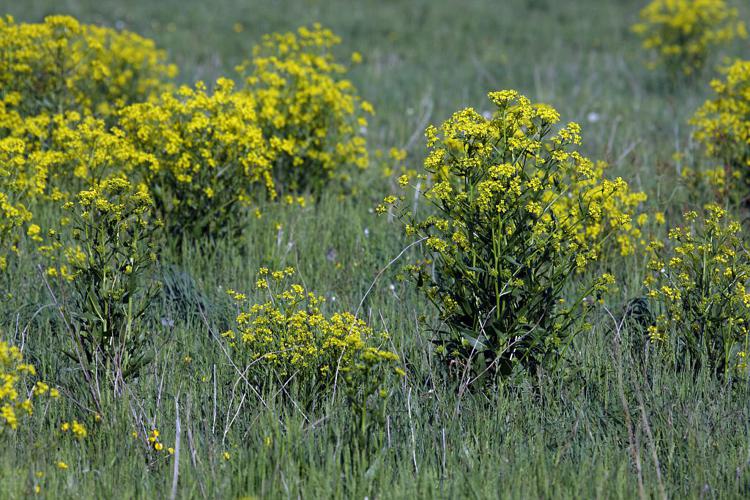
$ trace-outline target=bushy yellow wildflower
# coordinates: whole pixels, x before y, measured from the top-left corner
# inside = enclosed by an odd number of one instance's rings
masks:
[[[75,111],[105,117],[111,117],[119,108],[130,103],[144,101],[170,87],[169,81],[176,75],[176,67],[167,63],[165,53],[155,47],[154,42],[130,32],[83,24],[69,16],[49,16],[41,23],[17,23],[10,17],[0,19],[0,84],[4,96],[18,94],[16,108],[24,116]]]
[[[369,165],[365,137],[368,115],[374,112],[369,102],[361,100],[352,82],[344,78],[346,67],[334,58],[333,49],[341,40],[329,30],[315,24],[312,28],[302,27],[295,32],[277,33],[264,36],[262,42],[253,49],[253,58],[238,68],[244,77],[246,90],[252,94],[257,102],[258,121],[274,152],[273,177],[280,192],[319,193],[332,179],[347,180],[353,169],[364,169]]]
[[[158,288],[153,279],[156,242],[155,235],[160,223],[152,215],[152,201],[145,186],[135,186],[125,178],[113,177],[94,184],[77,195],[75,200],[64,204],[64,210],[70,214],[71,222],[57,231],[50,231],[50,245],[39,251],[50,260],[52,274],[64,279],[54,280],[53,285],[60,288],[59,296],[64,298],[63,305],[77,333],[76,348],[69,350],[80,355],[78,361],[81,369],[90,370],[88,380],[103,380],[114,383],[135,375],[145,361],[145,345],[151,340],[141,332],[147,309]],[[111,372],[100,372],[103,366],[111,368]]]
[[[715,95],[706,101],[697,111],[691,120],[695,130],[694,134],[697,141],[703,145],[708,155],[721,162],[711,178],[718,179],[712,183],[723,189],[727,181],[731,181],[735,175],[747,181],[750,177],[750,61],[738,60],[725,70],[725,78],[713,80],[711,86]],[[727,173],[731,176],[727,180]]]
[[[24,118],[0,104],[0,136],[7,136],[0,140],[0,155],[4,155],[6,175],[12,179],[14,191],[26,199],[50,200],[54,202],[71,198],[74,194],[96,182],[113,175],[131,174],[137,164],[145,162],[144,155],[136,150],[118,134],[111,131],[104,120],[91,116],[83,116],[77,112],[69,112],[53,115],[45,114]]]
[[[126,105],[151,99],[172,87],[171,80],[176,74],[175,66],[168,64],[164,52],[156,48],[153,42],[130,32],[83,24],[68,16],[49,16],[41,23],[16,23],[10,16],[0,19],[0,133],[0,210],[0,270],[7,266],[8,250],[16,251],[17,236],[9,235],[32,218],[25,206],[32,199],[40,196],[58,200],[87,186],[93,180],[101,180],[110,172],[100,166],[116,166],[118,172],[132,164],[130,157],[114,146],[122,144],[108,136],[107,126],[115,121],[118,110]]]
[[[604,178],[604,164],[596,164],[576,151],[581,142],[581,129],[575,122],[558,127],[559,115],[551,106],[535,104],[512,89],[488,94],[497,109],[489,118],[470,108],[459,111],[439,127],[429,126],[426,132],[428,151],[424,166],[434,180],[423,193],[434,209],[415,219],[409,206],[404,206],[403,215],[407,232],[421,237],[431,257],[406,269],[439,310],[448,328],[435,341],[463,377],[466,363],[473,363],[477,374],[508,374],[518,366],[531,370],[540,364],[551,366],[575,333],[581,300],[562,303],[562,289],[615,243],[623,254],[631,253],[640,235],[634,209],[646,198],[640,193],[632,193],[625,181]],[[607,291],[610,275],[580,291],[581,296]]]
[[[685,215],[686,224],[669,231],[670,246],[656,242],[649,246],[651,257],[648,267],[651,271],[645,282],[647,295],[655,302],[657,317],[649,332],[650,337],[673,366],[684,368],[705,366],[723,376],[730,375],[735,368],[735,352],[747,347],[750,322],[750,260],[741,238],[741,225],[717,205],[712,204],[705,206],[705,216],[696,220],[697,214],[689,213]]]
[[[688,76],[702,70],[713,48],[726,43],[738,37],[743,38],[747,37],[746,25],[742,22],[737,20],[738,14],[737,10],[729,7],[724,0],[653,0],[640,12],[641,22],[633,26],[633,31],[643,39],[643,47],[651,52],[655,58],[648,65],[653,68],[662,63],[672,75],[680,74]]]
[[[139,174],[149,188],[157,213],[171,234],[190,237],[214,236],[237,229],[243,207],[264,198],[273,198],[276,194],[272,170],[275,154],[259,125],[256,98],[248,92],[235,92],[232,80],[219,79],[212,93],[201,82],[194,87],[181,87],[176,94],[164,94],[158,101],[136,104],[121,110],[118,134],[137,151]]]

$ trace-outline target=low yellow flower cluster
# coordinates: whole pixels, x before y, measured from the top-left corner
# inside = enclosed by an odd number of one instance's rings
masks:
[[[273,272],[261,267],[255,287],[267,296],[267,300],[253,304],[238,313],[236,328],[222,334],[248,366],[253,366],[254,377],[263,384],[271,373],[299,388],[299,395],[312,401],[333,388],[336,383],[344,387],[349,386],[365,398],[380,388],[389,372],[403,374],[396,364],[398,357],[395,353],[379,348],[378,344],[388,341],[387,333],[377,334],[361,320],[347,312],[326,316],[320,308],[325,299],[305,290],[300,284],[286,284],[296,274],[292,268]],[[242,306],[248,306],[246,296],[230,290],[230,295]]]
[[[721,162],[720,167],[734,177],[734,173],[745,180],[750,179],[750,61],[738,60],[725,70],[726,75],[723,80],[716,79],[710,83],[715,95],[702,105],[692,118],[691,123],[695,129],[695,137],[705,148],[707,154]]]
[[[671,229],[668,246],[661,241],[653,241],[649,247],[651,258],[648,266],[651,272],[645,281],[649,297],[654,300],[659,308],[655,323],[649,329],[651,340],[660,346],[673,366],[684,367],[689,363],[695,366],[707,366],[724,377],[736,369],[738,352],[748,352],[750,317],[750,295],[747,291],[750,281],[750,261],[741,238],[741,225],[727,214],[726,210],[714,204],[705,206],[705,215],[700,218],[698,212],[685,213],[685,226]]]
[[[680,74],[690,76],[702,70],[713,48],[726,43],[738,37],[743,38],[748,37],[745,23],[737,20],[738,14],[737,10],[728,6],[724,0],[653,0],[640,12],[641,22],[633,26],[632,30],[643,39],[643,47],[654,54],[654,59],[648,65],[653,68],[662,63],[673,76]]]
[[[33,398],[45,397],[58,398],[60,394],[58,390],[50,387],[43,382],[39,381],[28,391],[25,386],[24,379],[28,376],[33,376],[37,374],[33,365],[24,363],[22,353],[17,347],[9,345],[6,341],[0,340],[0,434],[7,429],[16,430],[20,424],[19,419],[24,415],[31,415],[33,411]]]

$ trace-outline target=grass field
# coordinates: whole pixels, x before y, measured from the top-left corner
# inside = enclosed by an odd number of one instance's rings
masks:
[[[602,262],[601,269],[619,277],[619,295],[591,313],[592,330],[578,337],[561,374],[493,392],[458,392],[437,375],[429,335],[419,317],[435,322],[436,313],[409,284],[395,281],[400,263],[390,263],[410,242],[388,219],[374,215],[373,208],[391,189],[376,166],[360,176],[357,194],[345,200],[326,196],[315,206],[302,209],[270,208],[244,232],[244,245],[216,242],[172,260],[184,263],[163,269],[166,291],[153,306],[154,361],[122,398],[111,403],[99,423],[88,419],[89,437],[81,442],[59,438],[58,423],[80,417],[80,410],[65,391],[71,365],[59,355],[61,325],[33,262],[24,263],[10,282],[15,297],[0,304],[0,328],[8,339],[22,345],[44,380],[59,381],[64,398],[35,414],[31,425],[2,438],[5,447],[0,454],[0,499],[34,496],[34,485],[48,498],[165,498],[175,486],[179,498],[519,498],[748,497],[750,489],[750,386],[720,382],[707,374],[674,373],[654,359],[638,362],[635,334],[615,321],[628,300],[642,296],[646,258],[639,254]],[[698,161],[687,120],[709,94],[710,71],[694,83],[668,86],[658,73],[645,70],[639,42],[629,30],[643,4],[636,0],[294,1],[218,0],[214,1],[0,0],[0,13],[12,14],[20,22],[37,22],[51,13],[71,14],[82,21],[131,30],[154,40],[180,68],[180,82],[212,81],[243,61],[263,33],[291,30],[318,20],[343,38],[343,51],[359,51],[364,61],[352,70],[352,81],[377,110],[368,131],[369,149],[406,148],[409,167],[418,168],[425,156],[424,129],[463,107],[488,108],[487,91],[511,88],[556,108],[564,119],[581,123],[586,155],[611,163],[609,172],[648,194],[647,209],[665,212],[668,225],[705,200],[679,183],[681,169]],[[242,385],[217,336],[236,313],[224,290],[251,290],[259,266],[297,267],[306,286],[328,298],[328,307],[361,312],[371,325],[387,330],[408,374],[392,394],[385,425],[367,448],[352,445],[348,409],[328,401],[309,412],[261,401]],[[134,413],[161,431],[164,444],[181,443],[178,461],[166,456],[150,464],[132,433]],[[724,49],[727,54],[748,56],[747,40]],[[750,21],[750,8],[743,4],[740,17]],[[70,466],[64,471],[54,465],[60,459]]]

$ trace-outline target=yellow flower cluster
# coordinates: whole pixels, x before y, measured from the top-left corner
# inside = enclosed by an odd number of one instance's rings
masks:
[[[622,253],[631,253],[634,239],[640,237],[633,210],[646,196],[631,192],[623,179],[612,181],[603,178],[603,164],[595,164],[576,150],[581,141],[580,128],[575,122],[558,128],[559,115],[552,107],[532,103],[513,89],[488,94],[497,111],[488,118],[469,108],[458,112],[438,128],[431,125],[426,132],[428,150],[425,168],[435,179],[424,195],[436,210],[422,219],[414,219],[406,206],[407,232],[421,236],[434,259],[408,269],[440,311],[450,330],[439,342],[442,351],[465,362],[480,355],[487,366],[479,366],[477,371],[509,373],[517,363],[529,369],[544,361],[566,342],[580,300],[561,307],[561,291],[576,273],[587,269],[590,262],[599,258],[607,240],[618,237]],[[594,285],[582,294],[596,291]],[[390,196],[385,203],[397,201]]]
[[[152,429],[148,435],[147,440],[150,448],[157,452],[165,451],[169,455],[174,455],[174,448],[170,447],[165,449],[163,444],[160,439],[160,432],[156,429]],[[137,437],[137,433],[134,432],[132,436]]]
[[[507,226],[502,229],[506,236],[527,229],[509,216],[518,212],[536,237],[547,235],[551,237],[537,240],[558,250],[565,246],[579,255],[579,267],[584,267],[586,261],[597,259],[606,240],[615,234],[624,255],[631,253],[641,234],[634,219],[635,210],[646,198],[645,194],[631,191],[623,179],[607,180],[604,176],[605,163],[595,163],[569,148],[581,144],[580,127],[574,123],[568,124],[551,136],[552,127],[560,120],[557,112],[545,105],[534,105],[526,98],[513,91],[492,92],[489,97],[498,107],[498,111],[490,120],[469,109],[459,111],[439,129],[430,126],[427,131],[429,154],[425,163],[426,169],[436,175],[437,181],[427,193],[427,197],[435,202],[447,213],[464,210],[467,206],[477,211],[484,222],[499,217]],[[452,242],[445,248],[462,249],[471,238],[466,222],[458,218],[437,223],[432,218],[425,222],[450,236]],[[462,185],[464,178],[473,185],[470,191]],[[440,245],[435,239],[428,246]]]
[[[695,211],[685,214],[685,226],[672,229],[669,234],[670,249],[660,241],[652,242],[649,248],[651,255],[649,266],[651,273],[645,281],[649,297],[658,305],[658,316],[649,331],[651,340],[660,345],[674,366],[685,367],[689,362],[696,366],[707,366],[719,374],[727,376],[735,367],[733,361],[739,351],[748,352],[748,327],[750,323],[750,260],[742,242],[740,224],[728,216],[726,211],[717,205],[711,204],[705,207],[706,215],[701,219]]]
[[[152,202],[143,185],[134,190],[131,184],[127,179],[114,177],[92,185],[90,189],[83,190],[78,195],[77,203],[67,203],[66,208],[72,208],[77,205],[82,209],[80,213],[82,219],[98,224],[105,219],[110,219],[114,225],[115,231],[129,224],[134,224],[145,228],[149,225],[148,216]]]
[[[296,33],[273,34],[265,36],[260,44],[253,48],[253,59],[237,68],[245,78],[246,89],[256,98],[259,123],[269,140],[276,157],[273,173],[279,191],[286,191],[318,194],[331,179],[347,180],[352,168],[364,169],[369,165],[365,137],[367,122],[366,115],[375,113],[371,104],[360,99],[356,89],[349,80],[342,78],[347,68],[333,57],[332,50],[341,40],[330,31],[316,24],[312,28],[300,27]]]
[[[71,422],[63,422],[60,429],[64,433],[70,432],[77,440],[82,440],[88,436],[88,432],[85,426],[76,420],[72,420]]]
[[[648,214],[635,215],[647,198],[645,193],[632,191],[627,183],[621,177],[611,181],[603,176],[607,163],[599,161],[586,166],[591,169],[589,177],[578,179],[570,184],[570,196],[558,197],[553,206],[553,211],[557,214],[574,214],[579,210],[576,206],[581,199],[588,208],[588,217],[579,215],[583,221],[579,223],[578,217],[570,221],[575,227],[579,244],[592,247],[595,255],[600,256],[608,249],[610,239],[614,238],[621,255],[625,256],[633,254],[638,248],[642,248],[643,227],[648,221]]]
[[[23,415],[31,415],[33,411],[33,399],[45,396],[56,398],[60,397],[57,389],[51,388],[46,384],[40,381],[36,383],[30,391],[26,390],[23,384],[25,377],[37,375],[33,365],[24,363],[22,352],[17,348],[0,339],[0,434],[6,429],[16,430],[19,425],[19,418]]]
[[[8,176],[12,181],[12,189],[20,196],[29,199],[57,201],[67,199],[94,183],[114,175],[131,175],[137,165],[145,163],[148,157],[122,138],[122,132],[117,129],[110,130],[104,120],[90,115],[84,116],[75,111],[56,115],[44,114],[24,118],[14,111],[10,111],[0,103],[0,135],[7,136],[0,140],[0,150]]]
[[[695,129],[695,137],[705,148],[708,155],[722,162],[721,167],[732,175],[736,174],[745,179],[750,178],[750,61],[739,60],[726,69],[726,79],[712,81],[711,86],[715,93],[714,97],[706,101],[693,116],[691,123]]]
[[[301,388],[300,394],[312,401],[333,387],[335,382],[353,387],[355,391],[363,390],[365,398],[379,387],[388,372],[402,373],[396,366],[399,357],[393,352],[379,348],[376,342],[384,342],[389,338],[384,333],[376,334],[364,322],[347,312],[325,316],[320,308],[325,299],[306,291],[299,283],[285,286],[295,273],[292,268],[273,272],[261,267],[255,288],[268,296],[266,301],[250,305],[238,314],[236,329],[224,333],[224,337],[248,365],[252,365],[259,381],[266,381],[269,373],[275,373],[282,381],[294,379],[294,385]],[[241,305],[247,305],[246,296],[230,290],[230,295]]]
[[[22,234],[21,227],[31,220],[32,215],[21,201],[20,191],[18,183],[18,172],[23,160],[21,153],[23,152],[23,142],[8,138],[0,139],[0,273],[4,273],[7,267],[7,258],[10,253],[18,252],[17,243]]]
[[[165,94],[157,101],[137,104],[124,108],[119,115],[120,121],[113,134],[122,138],[121,152],[126,155],[130,154],[137,163],[137,175],[150,189],[158,216],[162,219],[170,233],[181,236],[187,234],[194,238],[219,234],[240,218],[238,210],[267,193],[272,199],[275,195],[272,165],[276,154],[258,124],[256,98],[248,92],[235,92],[232,80],[219,79],[213,92],[209,93],[201,82],[193,88],[181,87],[176,94]]]
[[[143,101],[169,88],[169,80],[176,75],[176,67],[166,63],[165,53],[157,49],[152,41],[129,32],[90,25],[83,25],[70,16],[49,16],[40,24],[16,23],[10,16],[0,20],[0,86],[3,90],[3,96],[16,95],[16,109],[24,116],[47,113],[54,114],[72,110],[111,118],[120,107],[135,102]]]
[[[642,21],[633,26],[632,30],[643,39],[642,46],[653,53],[655,57],[648,65],[655,68],[660,61],[674,75],[681,74],[689,76],[702,70],[711,51],[714,47],[728,42],[738,37],[744,38],[748,35],[745,24],[737,19],[738,15],[737,10],[728,6],[724,0],[654,0],[640,12]]]

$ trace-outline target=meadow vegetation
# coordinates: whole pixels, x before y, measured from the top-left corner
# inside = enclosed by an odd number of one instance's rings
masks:
[[[723,0],[435,2],[252,1],[0,2],[0,125],[0,497],[340,498],[747,497],[750,493],[750,240],[744,237],[750,196],[750,68],[747,34],[748,5]]]

